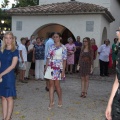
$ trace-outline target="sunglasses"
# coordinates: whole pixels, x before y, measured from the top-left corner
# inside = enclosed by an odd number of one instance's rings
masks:
[[[89,42],[87,41],[82,41],[85,42]]]

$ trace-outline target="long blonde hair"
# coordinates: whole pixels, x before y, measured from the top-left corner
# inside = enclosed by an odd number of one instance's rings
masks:
[[[12,53],[16,48],[15,38],[12,32],[6,32],[4,35],[2,44],[1,49],[2,53],[6,48],[7,47],[5,41],[5,36],[7,35],[11,35],[12,37],[11,49]]]

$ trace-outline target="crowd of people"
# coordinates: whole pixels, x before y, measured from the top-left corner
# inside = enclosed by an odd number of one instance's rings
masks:
[[[97,47],[95,38],[84,37],[82,43],[80,36],[77,36],[76,41],[74,41],[72,37],[69,37],[66,44],[64,45],[61,43],[62,39],[62,37],[60,33],[54,32],[50,34],[47,40],[42,39],[44,38],[39,37],[35,38],[34,34],[29,39],[25,37],[20,38],[20,43],[18,42],[16,37],[14,36],[12,32],[7,32],[4,36],[2,42],[0,56],[1,67],[0,68],[0,95],[2,98],[2,102],[3,120],[11,120],[11,117],[13,109],[13,97],[16,96],[15,77],[14,73],[18,74],[19,76],[19,81],[23,83],[28,83],[29,78],[30,80],[30,75],[35,76],[35,81],[42,80],[46,80],[46,85],[45,87],[46,91],[49,91],[49,97],[50,101],[49,105],[48,110],[51,110],[54,104],[54,92],[55,90],[58,96],[58,107],[62,107],[62,90],[60,84],[60,80],[64,80],[65,78],[65,74],[73,74],[77,72],[78,72],[81,77],[81,93],[80,97],[85,98],[87,97],[87,93],[89,85],[89,76],[93,74],[95,66],[95,61],[97,57],[98,54],[99,56],[100,72],[100,76],[102,77],[107,76],[108,78],[109,74],[108,68],[110,67],[115,68],[116,66],[117,55],[119,51],[119,44],[117,44],[118,40],[117,38],[114,39],[114,43],[111,49],[110,44],[110,42],[107,38],[104,42],[100,47]],[[118,77],[119,75],[119,70],[118,72]],[[113,99],[113,95],[112,93],[112,97]],[[118,80],[117,77],[116,80]]]

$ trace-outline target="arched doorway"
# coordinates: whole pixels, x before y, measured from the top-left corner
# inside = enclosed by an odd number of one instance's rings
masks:
[[[62,34],[63,41],[61,42],[64,44],[68,43],[67,42],[67,39],[70,37],[72,37],[75,42],[76,40],[74,36],[70,30],[66,28],[65,29]]]
[[[72,37],[75,42],[75,38],[73,34],[69,29],[62,25],[54,23],[49,23],[51,24],[47,24],[40,27],[36,30],[33,34],[37,36],[42,37],[45,39],[47,39],[49,34],[49,33],[53,32],[57,32],[61,33],[63,41],[62,39],[62,42],[64,44],[66,44],[67,43],[67,39],[70,37]]]
[[[105,43],[104,42],[105,39],[106,41],[107,37],[107,29],[108,28],[104,27],[102,35],[102,39],[101,44]]]

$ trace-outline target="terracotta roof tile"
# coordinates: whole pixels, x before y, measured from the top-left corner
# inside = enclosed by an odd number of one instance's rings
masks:
[[[97,5],[93,4],[86,3],[74,1],[75,2],[69,2],[55,3],[43,5],[34,6],[22,7],[17,8],[13,8],[7,11],[8,14],[13,15],[37,15],[50,14],[48,15],[57,14],[74,14],[89,13],[102,13],[109,17],[110,20],[111,18],[111,22],[115,20],[111,13],[109,12],[107,8]]]

